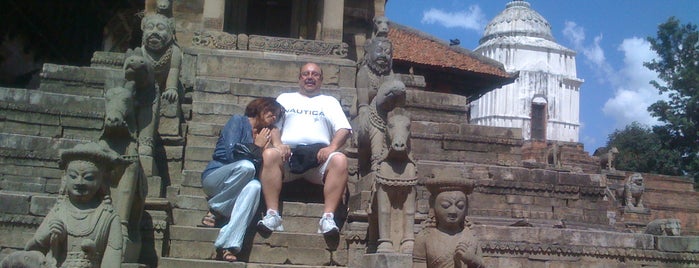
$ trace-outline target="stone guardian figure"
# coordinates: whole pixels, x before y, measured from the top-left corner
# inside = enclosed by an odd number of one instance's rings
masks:
[[[414,267],[440,268],[455,267],[485,267],[479,242],[470,229],[466,226],[465,217],[467,213],[468,205],[467,195],[473,191],[473,180],[461,178],[459,173],[446,171],[435,178],[428,180],[425,184],[431,195],[429,202],[433,210],[435,222],[431,223],[417,234],[413,254]]]
[[[32,239],[25,246],[26,251],[38,251],[46,255],[44,267],[120,267],[122,260],[122,254],[123,246],[120,219],[111,202],[109,187],[109,175],[112,168],[124,164],[124,160],[115,152],[96,143],[79,144],[73,148],[61,152],[59,165],[64,171],[58,200],[40,225]]]
[[[159,106],[158,88],[155,84],[154,74],[151,64],[137,51],[128,51],[124,66],[124,81],[122,86],[109,89],[106,93],[106,109],[105,126],[100,142],[132,162],[125,169],[114,170],[115,178],[110,182],[110,186],[116,210],[122,221],[124,240],[124,261],[129,262],[136,262],[140,253],[141,244],[140,223],[145,204],[145,200],[147,193],[147,182],[143,167],[151,162],[153,151],[153,141],[156,134]]]
[[[395,79],[392,70],[392,44],[388,38],[381,36],[370,39],[364,47],[365,52],[363,61],[358,71],[356,81],[357,97],[356,108],[352,110],[351,117],[355,117],[365,109],[371,102],[376,95],[379,88],[384,82]]]
[[[153,68],[156,85],[161,95],[159,95],[159,121],[156,128],[160,136],[178,137],[181,135],[180,126],[182,114],[180,102],[183,96],[182,86],[179,82],[182,62],[182,51],[175,41],[175,28],[174,19],[167,17],[162,14],[155,13],[146,15],[141,22],[141,28],[143,32],[142,39],[142,46],[136,49]],[[158,176],[159,173],[152,157],[146,157],[142,159],[145,177]],[[160,7],[172,9],[172,7],[167,5],[170,1],[158,1],[158,6],[159,12],[164,12]],[[152,151],[151,153],[143,155],[153,155]]]

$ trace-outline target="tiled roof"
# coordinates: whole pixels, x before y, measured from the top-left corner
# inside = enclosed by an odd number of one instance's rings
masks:
[[[486,57],[478,55],[466,49],[459,47],[453,47],[441,40],[412,28],[391,22],[388,37],[391,41],[393,45],[393,58],[394,62],[406,62],[437,71],[449,71],[459,73],[466,72],[511,79],[512,75],[506,72],[502,64],[496,61]]]

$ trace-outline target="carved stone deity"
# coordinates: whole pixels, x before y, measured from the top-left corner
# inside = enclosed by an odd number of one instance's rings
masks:
[[[388,38],[381,36],[370,39],[364,47],[365,50],[364,59],[358,71],[356,80],[357,98],[356,109],[353,109],[351,117],[354,117],[369,105],[377,93],[380,86],[387,81],[395,79],[392,69],[392,44]]]
[[[656,219],[647,224],[645,232],[647,234],[662,236],[681,236],[681,223],[679,219]]]
[[[160,110],[162,114],[164,121],[171,117],[173,122],[167,124],[168,129],[160,129],[161,134],[179,135],[179,118],[181,114],[180,99],[183,93],[179,84],[179,79],[182,61],[182,51],[175,41],[175,28],[173,19],[167,17],[161,14],[148,14],[141,20],[141,28],[143,32],[142,39],[142,46],[139,50],[143,56],[153,67],[156,83],[162,95],[162,100]],[[159,7],[161,1],[158,1]],[[173,130],[168,128],[176,128]]]
[[[115,171],[115,177],[109,185],[114,199],[116,210],[121,219],[124,226],[124,260],[128,262],[136,262],[140,251],[140,221],[144,209],[147,187],[146,177],[143,169],[143,165],[149,165],[153,155],[153,143],[159,118],[158,113],[159,105],[158,89],[155,85],[154,74],[150,64],[139,51],[128,51],[124,66],[124,82],[122,86],[109,89],[106,93],[106,108],[105,127],[100,142],[106,146],[111,148],[125,158],[133,160],[126,168]]]
[[[123,165],[124,161],[117,153],[96,143],[76,145],[74,148],[62,151],[59,166],[65,170],[57,202],[42,222],[34,236],[25,246],[26,251],[37,251],[45,254],[44,267],[121,267],[123,246],[120,219],[111,203],[109,187],[109,176],[111,169]],[[31,260],[37,258],[29,256]]]
[[[373,25],[374,23],[372,38],[379,37],[388,37],[389,28],[388,25],[388,18],[384,16],[378,16],[373,18]]]
[[[615,170],[615,168],[613,164],[614,162],[615,155],[619,153],[618,149],[615,147],[611,147],[605,152],[599,155],[600,161],[600,168],[605,169],[611,170]]]
[[[624,186],[623,197],[625,207],[627,211],[645,211],[642,199],[644,191],[644,179],[640,173],[634,173],[627,178]]]
[[[406,254],[411,254],[414,242],[413,227],[415,208],[415,199],[416,193],[414,187],[417,182],[417,169],[410,150],[410,118],[408,112],[403,108],[405,101],[405,85],[397,80],[389,80],[382,84],[372,102],[353,122],[357,133],[355,143],[358,148],[361,170],[368,170],[373,177],[371,206],[369,211],[370,216],[369,237],[370,242],[378,241],[377,252],[382,253],[400,252]]]
[[[473,191],[473,182],[469,179],[461,178],[455,171],[450,174],[445,173],[439,177],[428,180],[425,184],[430,193],[430,205],[433,210],[435,221],[418,233],[415,243],[415,248],[413,253],[414,267],[440,268],[455,267],[485,267],[479,242],[472,232],[466,225],[465,218],[468,206],[467,195]],[[447,177],[441,176],[450,175]]]

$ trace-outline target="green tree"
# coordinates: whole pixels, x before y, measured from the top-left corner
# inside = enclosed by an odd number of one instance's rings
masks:
[[[607,148],[616,147],[619,151],[614,160],[615,167],[620,170],[633,171],[670,175],[682,175],[681,169],[679,164],[681,154],[677,151],[663,148],[660,136],[653,132],[651,128],[638,123],[634,122],[621,130],[616,130],[608,136]]]
[[[669,98],[665,100],[661,100],[651,105],[648,109],[654,117],[664,124],[653,127],[653,131],[662,141],[663,148],[680,152],[681,156],[680,165],[682,172],[695,178],[695,182],[699,182],[699,162],[697,158],[699,152],[699,33],[696,26],[690,23],[682,25],[676,18],[672,17],[658,27],[657,36],[648,38],[652,49],[657,53],[658,58],[643,64],[648,68],[658,73],[659,81],[652,81],[650,83]]]

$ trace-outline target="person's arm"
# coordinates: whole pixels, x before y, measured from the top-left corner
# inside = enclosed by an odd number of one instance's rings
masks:
[[[243,130],[242,122],[241,118],[246,119],[245,117],[234,116],[229,120],[221,131],[220,135],[213,153],[213,159],[222,163],[233,163],[233,146],[237,143],[241,142],[243,135]]]
[[[281,132],[279,128],[276,127],[271,130],[270,136],[271,134],[271,141],[272,149],[277,150],[280,154],[282,158],[282,161],[286,161],[290,158],[291,154],[291,151],[290,146],[287,145],[282,143],[281,138]]]
[[[349,129],[342,128],[336,131],[330,144],[330,145],[319,150],[317,156],[319,163],[322,163],[326,161],[331,153],[336,151],[343,146],[349,137],[350,137],[351,133]]]

